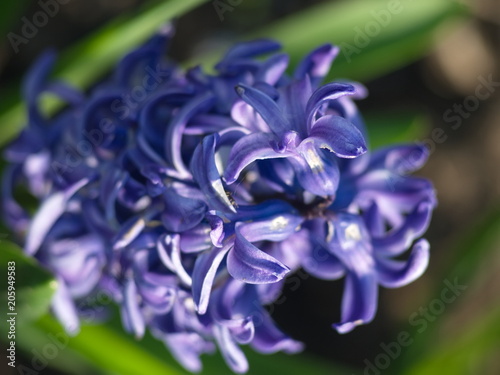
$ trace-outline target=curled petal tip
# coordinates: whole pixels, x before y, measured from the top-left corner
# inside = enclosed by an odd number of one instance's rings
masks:
[[[331,326],[335,329],[336,329],[339,334],[345,334],[351,332],[355,328],[360,325],[361,325],[365,324],[363,320],[360,319],[352,322],[338,323],[336,323]]]
[[[367,148],[364,144],[363,146],[358,146],[356,150],[356,151],[358,155],[359,156],[365,154],[367,152]]]

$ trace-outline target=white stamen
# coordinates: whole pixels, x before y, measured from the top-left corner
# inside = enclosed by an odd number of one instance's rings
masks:
[[[114,248],[115,250],[120,249],[126,246],[131,243],[144,228],[146,224],[146,222],[143,218],[139,218],[133,225],[122,237],[122,238],[115,243]]]
[[[321,172],[324,170],[323,165],[323,163],[319,156],[312,149],[308,149],[307,152],[307,162],[312,170],[315,172]]]
[[[196,312],[196,306],[193,299],[190,297],[189,297],[184,300],[184,306],[187,310],[192,312]]]
[[[280,216],[272,220],[270,227],[271,230],[276,231],[284,229],[288,225],[289,221],[288,219],[282,216]]]
[[[348,225],[345,230],[345,236],[347,240],[352,240],[357,241],[361,240],[361,233],[358,225],[354,223],[352,223]]]
[[[151,198],[148,196],[143,196],[135,203],[134,208],[135,210],[140,211],[141,211],[147,208],[151,203]]]
[[[335,233],[335,228],[332,222],[330,221],[327,222],[328,229],[326,239],[327,242],[330,242],[332,239]]]

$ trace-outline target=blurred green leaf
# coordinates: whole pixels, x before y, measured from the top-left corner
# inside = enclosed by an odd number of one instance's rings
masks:
[[[21,320],[26,321],[36,319],[48,311],[50,304],[51,298],[56,289],[57,284],[52,275],[47,271],[39,266],[34,259],[23,254],[21,250],[15,245],[2,239],[0,243],[0,256],[1,272],[3,276],[1,294],[1,304],[10,310],[8,312],[13,312],[17,313],[17,321]],[[7,305],[8,289],[9,285],[15,287],[15,306]],[[14,281],[8,284],[8,268],[12,263],[9,262],[15,262],[15,268],[13,276]],[[14,312],[9,308],[14,306]]]
[[[67,337],[58,323],[51,317],[47,315],[37,322],[37,326],[47,333],[63,335],[67,338],[67,347],[81,354],[84,358],[97,367],[105,371],[116,374],[125,375],[150,374],[175,375],[183,375],[187,374],[185,371],[177,369],[177,365],[167,363],[166,361],[153,355],[138,341],[134,340],[132,336],[128,335],[124,332],[116,331],[105,324],[91,325],[84,325],[79,334],[73,337]]]
[[[439,323],[446,315],[437,316],[435,321],[422,333],[413,335],[415,339],[412,344],[394,364],[395,373],[402,373],[405,368],[412,374],[416,374],[412,369],[418,366],[436,366],[440,368],[449,361],[450,357],[462,350],[459,363],[466,361],[473,361],[478,352],[471,350],[467,356],[465,348],[488,346],[492,345],[490,333],[496,332],[496,345],[499,346],[500,312],[498,311],[487,317],[473,321],[470,325],[460,328],[462,333],[460,337],[446,340],[439,340]],[[490,253],[498,250],[496,244],[500,237],[500,207],[494,207],[489,213],[477,220],[477,224],[472,226],[470,231],[466,233],[457,242],[452,259],[448,259],[449,269],[443,273],[449,281],[457,279],[460,284],[469,285],[482,270],[481,266],[486,259],[492,255]],[[483,325],[483,321],[495,321],[489,328],[492,332],[488,332],[488,327]],[[441,296],[442,285],[433,293],[437,297]],[[419,373],[434,374],[444,374],[445,372],[429,372],[425,371]],[[460,374],[460,372],[446,372],[452,374]]]
[[[380,0],[348,0],[325,2],[296,13],[248,35],[245,39],[252,39],[260,37],[276,39],[284,45],[284,50],[290,54],[292,66],[315,47],[325,43],[332,43],[342,48],[327,79],[345,77],[354,80],[364,81],[375,78],[408,64],[423,56],[432,44],[436,32],[444,25],[450,25],[464,13],[458,2],[451,0],[402,0],[398,1]],[[195,65],[201,61],[205,67],[212,67],[223,51],[219,50],[193,57],[188,65]],[[389,4],[400,4],[395,14]]]
[[[488,312],[478,319],[473,321],[471,325],[465,328],[461,327],[461,334],[451,341],[449,340],[438,348],[434,348],[425,358],[409,367],[404,375],[419,375],[423,374],[434,375],[464,375],[474,373],[483,373],[480,370],[487,357],[497,351],[500,344],[500,309]]]
[[[463,280],[471,280],[480,270],[479,266],[487,258],[489,253],[499,250],[495,245],[500,236],[500,207],[494,207],[482,217],[478,217],[476,225],[471,226],[471,229],[460,239],[456,242],[456,249],[453,253],[455,258],[449,261],[450,268],[447,273]]]
[[[160,27],[170,20],[183,14],[207,0],[168,0],[149,7],[138,14],[132,14],[126,17],[122,17],[112,22],[97,32],[71,48],[63,54],[58,66],[56,77],[64,80],[78,88],[84,89],[88,87],[131,49],[144,41],[149,37]],[[2,127],[0,134],[0,146],[4,144],[18,133],[26,121],[25,108],[22,102],[18,102],[0,115],[0,123]],[[47,103],[47,111],[50,113],[60,108],[61,102],[52,100]]]
[[[133,48],[143,42],[156,32],[162,25],[185,13],[208,0],[166,0],[149,7],[139,14],[133,14],[116,20],[64,53],[60,63],[61,68],[57,76],[79,88],[85,88],[92,84],[96,79],[108,70],[122,57]]]
[[[247,375],[274,374],[303,375],[324,375],[328,374],[335,375],[346,375],[355,373],[354,370],[346,366],[337,364],[332,362],[328,362],[323,359],[310,355],[306,353],[293,355],[288,355],[284,353],[278,353],[271,355],[265,355],[249,350],[245,351],[250,364],[250,369]],[[211,374],[218,375],[214,370]]]
[[[401,112],[399,113],[367,113],[365,117],[368,133],[368,138],[370,141],[370,148],[374,149],[391,144],[410,142],[421,139],[424,137],[428,130],[428,123],[423,115],[407,112]]]
[[[57,331],[47,331],[31,324],[19,324],[17,328],[15,341],[18,355],[17,361],[19,373],[29,374],[29,370],[21,371],[21,365],[33,370],[40,365],[41,360],[47,368],[43,368],[44,373],[50,373],[50,369],[56,369],[60,371],[64,374],[79,375],[102,375],[107,374],[88,361],[81,354],[66,346],[70,339],[62,330],[61,328]],[[2,339],[6,336],[2,335]],[[22,355],[22,359],[18,358]]]
[[[353,0],[347,1],[323,3],[277,22],[269,27],[261,30],[251,36],[272,37],[282,42],[286,51],[290,54],[292,63],[297,62],[312,48],[323,43],[332,43],[339,46],[341,50],[327,79],[345,77],[355,80],[365,81],[382,75],[405,65],[419,58],[428,50],[437,29],[446,20],[453,19],[460,13],[458,3],[450,0],[403,0],[399,1],[377,0]],[[400,4],[395,11],[390,4]]]
[[[190,374],[177,363],[163,343],[157,340],[148,332],[140,342],[123,330],[117,310],[114,306],[112,318],[106,324],[92,325],[84,324],[79,334],[74,337],[67,337],[58,323],[51,317],[46,315],[35,324],[23,329],[27,332],[33,332],[40,336],[38,345],[43,345],[47,340],[48,335],[58,336],[66,343],[63,353],[51,361],[50,365],[59,368],[64,368],[66,359],[66,353],[76,358],[75,360],[82,362],[81,366],[86,366],[90,363],[103,371],[122,375],[151,374],[159,374],[166,375],[173,374],[186,375]],[[248,348],[244,350],[248,358],[250,367],[249,375],[256,374],[285,373],[291,375],[300,375],[349,374],[353,372],[346,367],[335,365],[306,354],[288,355],[282,353],[271,355],[262,355]],[[214,355],[202,355],[203,368],[202,375],[216,375],[232,373],[218,353]]]

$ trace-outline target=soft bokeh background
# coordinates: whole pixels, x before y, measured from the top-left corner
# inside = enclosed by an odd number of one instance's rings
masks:
[[[0,137],[2,146],[23,124],[23,108],[19,104],[19,81],[36,56],[50,46],[62,52],[59,74],[85,89],[109,69],[110,65],[172,15],[182,15],[175,20],[177,32],[168,55],[180,61],[196,61],[208,66],[230,43],[255,36],[277,37],[294,59],[323,42],[333,42],[343,48],[329,78],[347,78],[361,81],[369,88],[370,96],[358,104],[368,123],[374,146],[403,141],[409,142],[424,141],[430,147],[431,157],[426,167],[417,173],[433,180],[438,194],[439,203],[427,236],[431,243],[432,256],[429,271],[414,284],[398,290],[381,290],[377,317],[372,323],[346,335],[338,335],[329,325],[339,319],[342,282],[325,282],[298,275],[285,287],[283,302],[272,306],[273,316],[284,330],[307,345],[305,353],[293,357],[249,354],[251,373],[329,374],[500,374],[500,366],[500,157],[500,2],[493,0],[448,1],[444,0],[397,1],[361,0],[342,1],[256,0],[210,1],[68,0],[26,44],[20,44],[17,54],[9,41],[8,32],[22,35],[23,17],[30,19],[41,9],[37,1],[4,0],[0,5]],[[123,333],[116,318],[105,326],[91,324],[43,364],[43,374],[184,374],[164,348],[149,337],[139,343]],[[18,324],[17,362],[32,367],[33,351],[41,352],[49,341],[47,332],[60,333],[62,329],[48,316]],[[438,303],[447,281],[468,287],[451,303]],[[205,358],[207,374],[229,374],[218,355]],[[385,21],[379,17],[394,4],[401,10]],[[408,346],[392,345],[406,331],[412,343]],[[8,231],[3,230],[0,245],[4,251]],[[2,325],[1,346],[4,354],[6,335]],[[215,9],[225,3],[228,10],[221,15]],[[383,346],[393,348],[391,359]],[[18,373],[5,366],[5,374]],[[359,30],[368,36],[363,43]]]

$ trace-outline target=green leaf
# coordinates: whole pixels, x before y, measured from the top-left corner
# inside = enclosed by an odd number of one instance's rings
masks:
[[[58,66],[56,77],[64,80],[78,88],[83,89],[87,88],[98,78],[105,73],[124,55],[130,50],[143,42],[168,21],[185,13],[191,9],[208,0],[170,0],[161,2],[144,10],[138,14],[134,13],[126,17],[122,17],[112,22],[97,32],[71,48],[63,54]],[[0,115],[0,122],[2,129],[0,133],[0,147],[18,133],[26,121],[25,105],[19,101]],[[46,104],[46,112],[52,113],[61,107],[61,101],[49,100]]]
[[[66,52],[61,60],[60,65],[64,67],[57,76],[79,88],[86,88],[97,78],[109,69],[123,56],[133,48],[143,42],[157,31],[159,27],[208,0],[166,0],[151,7],[138,14],[133,14],[128,17],[116,20],[107,26]]]
[[[446,314],[436,317],[424,332],[412,335],[414,341],[410,347],[404,351],[402,356],[395,361],[393,366],[397,373],[403,373],[404,368],[413,374],[411,369],[421,366],[445,366],[453,350],[458,351],[463,347],[471,348],[478,344],[483,339],[486,346],[490,345],[488,328],[480,322],[494,320],[496,325],[490,325],[491,332],[496,332],[500,327],[498,323],[500,319],[498,310],[490,316],[476,320],[465,326],[460,327],[462,334],[458,339],[454,338],[442,341],[439,330],[440,323]],[[492,257],[492,253],[498,250],[497,244],[500,237],[500,207],[495,207],[483,217],[478,218],[476,224],[455,243],[452,259],[448,259],[449,268],[443,272],[443,279],[455,280],[464,285],[470,285],[476,276],[481,273],[481,266],[485,260]],[[471,350],[468,356],[465,349],[460,355],[461,361],[473,360],[478,352]],[[442,290],[441,284],[433,294],[436,298],[440,297]],[[424,371],[419,373],[433,374],[430,372]]]
[[[352,374],[356,371],[347,366],[325,361],[324,359],[305,353],[290,355],[283,353],[279,353],[268,355],[257,353],[249,349],[244,351],[249,361],[250,369],[247,375],[274,374],[303,375],[346,374]],[[214,370],[213,375],[218,375]]]
[[[396,1],[400,6],[395,14],[388,5],[395,2],[386,0],[351,0],[347,1],[325,2],[296,13],[248,35],[246,39],[261,37],[276,39],[284,45],[284,50],[290,54],[292,66],[313,48],[324,43],[333,43],[342,48],[327,79],[345,77],[354,80],[364,81],[375,78],[408,64],[423,56],[432,44],[436,31],[441,27],[458,19],[463,12],[457,2],[448,0],[406,0]],[[200,62],[206,67],[212,67],[223,51],[215,51],[195,57],[186,65],[194,65]],[[380,21],[381,14],[385,14],[386,21]]]
[[[477,319],[469,326],[465,328],[461,327],[461,333],[458,337],[448,341],[432,351],[425,358],[409,367],[404,375],[418,375],[423,374],[434,375],[465,375],[473,373],[484,373],[481,368],[492,354],[497,356],[497,352],[500,341],[500,309],[496,308],[493,312],[489,311]]]
[[[430,46],[437,27],[446,19],[452,18],[458,14],[457,2],[446,0],[403,0],[395,2],[384,0],[357,0],[325,3],[289,17],[264,30],[260,30],[255,36],[267,36],[282,41],[286,50],[290,53],[293,63],[297,61],[314,46],[324,43],[332,43],[341,47],[341,51],[328,78],[337,77],[347,77],[351,79],[365,81],[385,74],[409,63],[422,56]],[[400,4],[397,11],[393,11],[389,4]]]
[[[108,325],[103,324],[93,325],[83,325],[79,334],[73,337],[68,337],[62,330],[61,326],[51,316],[45,316],[37,322],[37,326],[47,334],[58,335],[67,341],[67,348],[79,353],[87,361],[91,363],[98,368],[111,373],[123,375],[151,374],[174,375],[185,375],[187,372],[178,368],[177,364],[169,363],[163,359],[159,358],[152,354],[144,347],[140,341],[137,341],[131,336],[122,331],[116,331]]]
[[[2,279],[1,304],[6,307],[8,313],[17,313],[17,320],[27,321],[35,319],[46,313],[49,307],[52,296],[56,289],[57,284],[52,275],[47,271],[39,266],[34,259],[23,254],[21,250],[15,245],[2,239],[0,243],[0,259]],[[10,286],[10,292],[15,291],[15,303],[7,305],[9,288]],[[7,278],[12,275],[11,279]]]
[[[52,331],[47,331],[32,324],[18,324],[16,331],[15,344],[18,357],[22,354],[23,359],[17,358],[18,373],[31,374],[27,369],[22,373],[23,366],[30,369],[35,369],[42,364],[49,368],[43,368],[43,373],[50,373],[50,369],[58,369],[62,374],[81,375],[101,375],[106,374],[103,370],[99,369],[87,360],[81,354],[66,346],[70,339],[61,329]],[[2,335],[2,340],[7,339],[6,335]],[[6,344],[11,345],[7,340]]]
[[[50,361],[50,366],[61,369],[66,369],[69,358],[77,363],[77,367],[88,369],[90,365],[106,372],[123,375],[149,374],[178,375],[190,374],[176,362],[166,347],[148,332],[142,340],[137,340],[123,330],[117,309],[113,305],[111,318],[107,323],[95,325],[83,324],[80,333],[74,337],[70,337],[65,334],[58,322],[47,314],[34,324],[23,327],[24,337],[30,335],[38,339],[26,347],[26,342],[22,341],[23,348],[30,352],[34,346],[38,348],[54,340],[55,336],[63,343],[60,355]],[[349,374],[354,372],[346,367],[333,364],[306,354],[288,355],[281,353],[270,355],[259,354],[250,349],[243,348],[250,364],[249,375],[255,374],[284,373],[292,375],[298,375]],[[215,375],[231,373],[229,369],[219,353],[212,355],[202,355],[203,368],[202,375]],[[71,374],[90,373],[79,371],[70,371]]]
[[[413,142],[422,139],[425,135],[428,129],[428,123],[425,117],[419,114],[408,112],[392,112],[388,114],[384,113],[367,113],[365,117],[368,133],[368,138],[370,142],[370,148],[374,149],[391,144]]]
[[[494,207],[482,217],[478,217],[476,224],[471,226],[471,229],[461,238],[456,242],[456,249],[453,253],[455,258],[449,261],[450,267],[447,273],[463,280],[470,280],[480,271],[479,267],[483,261],[489,257],[489,253],[499,250],[495,245],[500,237],[500,207]]]

